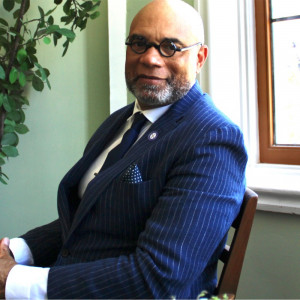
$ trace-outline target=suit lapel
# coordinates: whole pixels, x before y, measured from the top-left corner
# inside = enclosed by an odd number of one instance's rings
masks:
[[[110,142],[113,137],[112,133],[114,133],[118,131],[120,127],[124,124],[125,120],[129,117],[132,112],[133,105],[130,105],[123,110],[120,115],[116,116],[116,113],[110,116],[106,123],[110,123],[110,126],[100,126],[100,127],[92,138],[93,141],[91,146],[86,150],[83,156],[66,175],[63,180],[63,182],[67,187],[77,185],[81,179],[83,175],[87,171],[91,164],[99,155],[103,150],[106,145]]]
[[[113,180],[127,168],[130,164],[134,162],[141,153],[143,153],[149,149],[153,143],[158,143],[164,135],[176,129],[179,124],[184,121],[184,117],[189,109],[192,109],[193,104],[201,97],[202,92],[197,82],[186,96],[172,105],[170,109],[159,119],[157,120],[120,161],[97,175],[89,184],[79,206],[73,221],[69,234],[69,237],[73,231],[79,224],[95,203],[98,198],[99,200],[99,195],[103,193]],[[127,112],[120,122],[116,121],[106,132],[105,137],[99,139],[99,141],[92,146],[87,158],[80,163],[82,164],[89,163],[88,167],[96,157],[93,153],[96,152],[99,156],[99,148],[97,153],[96,149],[101,146],[102,148],[111,130],[116,130],[129,116],[128,112],[132,112],[132,106]],[[77,181],[79,181],[84,172],[81,172],[80,176],[77,176]],[[87,170],[86,166],[83,170]]]
[[[65,216],[64,224],[67,228],[71,228],[71,215],[67,214],[71,209],[72,205],[77,205],[72,202],[79,201],[77,197],[77,193],[78,185],[81,179],[92,163],[99,155],[110,141],[113,138],[111,133],[117,131],[131,114],[133,109],[133,105],[129,105],[121,111],[110,116],[103,125],[97,131],[92,138],[93,141],[91,145],[85,152],[81,159],[77,162],[65,176],[62,180],[59,189],[59,196],[60,200],[58,209],[61,210],[61,215]],[[106,126],[108,122],[109,126]]]

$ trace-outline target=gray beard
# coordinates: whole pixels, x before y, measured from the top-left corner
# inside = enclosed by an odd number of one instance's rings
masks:
[[[162,106],[166,105],[171,104],[177,101],[187,94],[187,93],[191,87],[191,82],[185,81],[178,79],[177,80],[173,79],[167,81],[167,86],[162,89],[158,86],[154,85],[145,84],[140,87],[137,87],[135,79],[131,80],[126,78],[126,82],[128,90],[142,103],[149,106]]]

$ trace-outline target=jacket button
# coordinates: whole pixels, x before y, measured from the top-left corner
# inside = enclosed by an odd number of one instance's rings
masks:
[[[62,248],[61,255],[62,257],[66,257],[70,255],[70,251],[68,249],[64,248],[63,250]]]

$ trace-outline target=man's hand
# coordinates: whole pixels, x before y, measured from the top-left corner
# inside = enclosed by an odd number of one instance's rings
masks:
[[[10,271],[13,267],[17,264],[13,258],[10,254],[9,244],[9,240],[8,238],[4,238],[0,240],[0,298],[3,299],[5,298],[5,287],[7,278]]]

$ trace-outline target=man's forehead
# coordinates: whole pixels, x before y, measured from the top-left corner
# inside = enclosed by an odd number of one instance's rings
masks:
[[[167,39],[176,40],[184,42],[186,38],[190,35],[190,30],[184,27],[184,25],[180,26],[177,22],[169,22],[164,19],[161,23],[159,19],[152,21],[154,22],[149,22],[149,20],[141,19],[143,20],[137,20],[130,29],[129,36],[134,36],[132,35],[141,36],[149,40],[157,42],[164,40],[162,39]]]
[[[141,34],[137,34],[133,33],[134,34],[130,34],[127,39],[131,41],[135,40],[135,39],[148,42],[154,42],[145,36]],[[176,44],[184,46],[182,45],[184,45],[183,41],[182,41],[178,38],[173,36],[167,35],[169,36],[164,36],[157,42],[161,42],[167,40],[171,41]]]
[[[190,6],[184,2],[175,0],[169,1],[158,0],[152,2],[138,13],[133,20],[130,29],[130,35],[135,33],[143,35],[148,39],[151,38],[157,41],[169,36],[178,38],[180,40],[190,39],[192,34],[197,39],[203,39],[203,27],[200,15]]]

